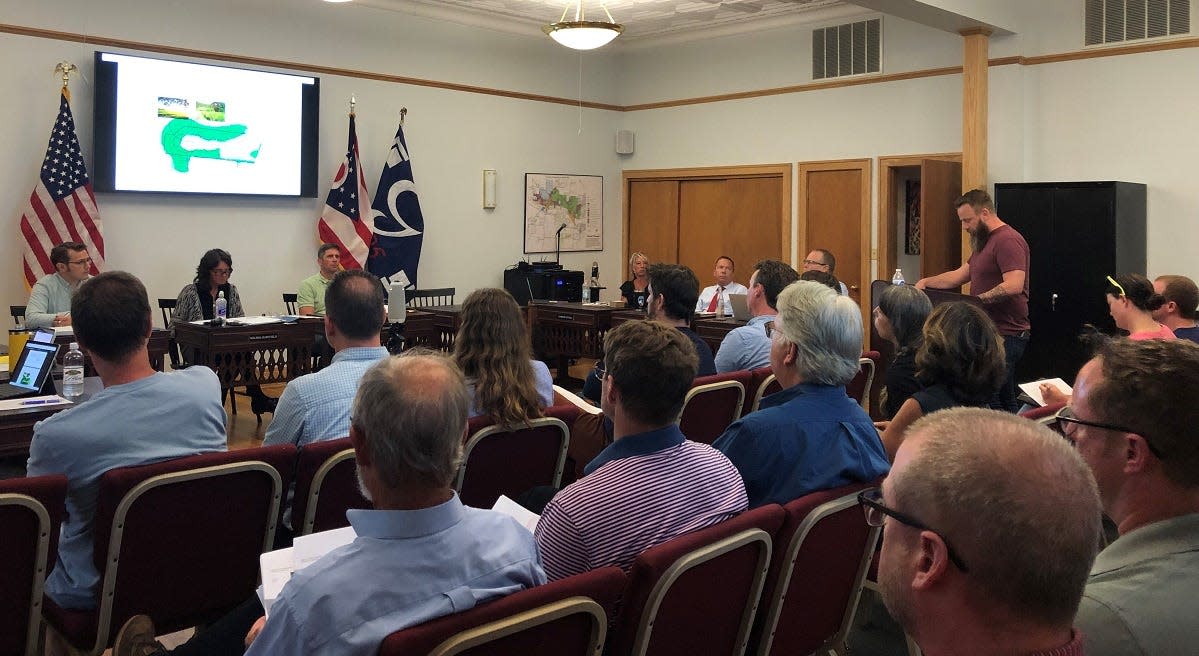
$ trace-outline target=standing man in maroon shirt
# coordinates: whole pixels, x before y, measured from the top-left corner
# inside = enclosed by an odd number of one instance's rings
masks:
[[[1028,306],[1030,252],[1028,244],[1020,234],[996,215],[993,200],[984,189],[974,189],[959,197],[954,204],[960,221],[971,238],[973,252],[965,264],[955,270],[924,278],[916,283],[915,288],[952,289],[969,282],[973,293],[985,304],[985,309],[996,325],[1004,341],[1006,364],[1006,378],[1000,390],[997,408],[1014,412],[1018,409],[1014,376],[1015,368],[1026,348],[1030,333]]]

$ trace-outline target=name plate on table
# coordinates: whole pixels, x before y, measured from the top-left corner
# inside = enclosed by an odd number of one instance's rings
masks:
[[[257,335],[253,335],[247,336],[247,341],[257,341],[276,340],[280,337],[277,333],[275,334]]]
[[[570,314],[558,314],[556,317],[557,319],[567,321],[574,321],[574,315]]]

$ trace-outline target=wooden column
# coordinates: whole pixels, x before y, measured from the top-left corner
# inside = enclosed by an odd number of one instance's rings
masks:
[[[962,31],[964,56],[963,65],[962,192],[977,188],[987,185],[987,165],[989,50],[989,38],[991,31],[986,28],[974,28]],[[971,250],[969,239],[962,239],[962,254],[963,262],[969,257]]]

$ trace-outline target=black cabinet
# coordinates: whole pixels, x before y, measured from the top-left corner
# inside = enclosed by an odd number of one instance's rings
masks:
[[[1001,183],[995,185],[996,214],[1021,233],[1029,244],[1031,256],[1029,311],[1032,337],[1017,371],[1017,382],[1056,376],[1072,381],[1078,369],[1089,357],[1089,347],[1079,338],[1089,324],[1104,332],[1116,332],[1104,295],[1107,276],[1124,272],[1146,273],[1146,185],[1123,182],[1063,182],[1059,183]]]

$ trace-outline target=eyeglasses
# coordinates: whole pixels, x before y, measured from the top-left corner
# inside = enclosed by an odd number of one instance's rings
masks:
[[[1076,417],[1071,408],[1067,405],[1056,415],[1057,428],[1066,438],[1075,443],[1074,435],[1078,429],[1066,429],[1070,424],[1079,425],[1125,433],[1134,433],[1141,436],[1144,440],[1151,453],[1159,459],[1164,459],[1162,452],[1146,437],[1139,431],[1117,425],[1083,420]]]
[[[78,260],[70,261],[67,263],[74,265],[82,265],[86,266],[91,264],[93,262],[92,258],[88,257],[89,258],[85,258]]]
[[[233,268],[231,267],[227,269],[211,269],[211,273],[218,276],[225,277],[230,276],[233,272]]]
[[[802,263],[806,265],[817,266],[829,266],[826,262],[805,259]]]
[[[776,331],[774,321],[767,321],[764,325],[765,332],[768,339],[772,339],[775,333],[780,335],[782,334],[781,330]]]
[[[598,380],[603,381],[607,376],[607,372],[603,360],[597,360],[594,367],[594,371],[596,375]]]
[[[919,530],[929,531],[939,536],[945,544],[950,561],[965,574],[969,571],[965,564],[952,547],[944,535],[912,517],[887,507],[882,502],[881,488],[876,487],[861,491],[856,498],[863,509],[867,524],[874,527],[882,527],[886,516],[891,517],[903,524]]]
[[[1110,284],[1118,289],[1120,297],[1125,297],[1126,293],[1123,287],[1110,275],[1105,278]]]

